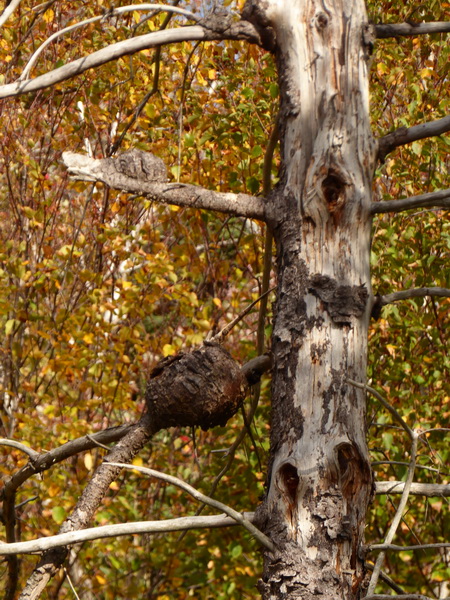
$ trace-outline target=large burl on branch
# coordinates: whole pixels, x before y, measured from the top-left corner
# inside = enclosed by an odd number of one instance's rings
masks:
[[[214,343],[208,343],[190,353],[182,353],[164,359],[151,373],[146,392],[146,400],[149,413],[160,428],[175,426],[199,426],[205,430],[218,425],[224,425],[237,411],[243,402],[248,386],[247,380],[239,365],[221,345]]]

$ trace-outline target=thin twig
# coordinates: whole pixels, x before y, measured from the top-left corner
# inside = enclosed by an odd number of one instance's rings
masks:
[[[412,435],[411,454],[411,459],[404,488],[396,513],[386,536],[384,544],[390,545],[393,538],[402,519],[403,513],[407,503],[414,474],[417,456],[417,450],[419,435],[410,429]],[[378,556],[374,566],[374,569],[369,584],[367,593],[368,597],[374,593],[385,557],[385,552],[383,549]]]
[[[391,405],[374,389],[366,384],[356,382],[350,379],[345,380],[350,384],[360,389],[366,390],[372,394],[394,417],[398,421],[402,427],[407,433],[412,441],[415,435],[416,435],[410,427],[406,423],[396,409]]]
[[[257,303],[268,295],[268,294],[277,288],[273,287],[262,294],[255,300],[242,312],[213,337],[207,341],[212,342],[220,343],[241,320],[248,314]]]
[[[269,538],[258,529],[247,519],[240,513],[230,507],[219,501],[209,497],[200,492],[185,482],[176,477],[151,469],[145,467],[141,467],[128,464],[108,462],[107,464],[114,466],[138,471],[147,475],[154,477],[172,484],[184,490],[197,500],[223,512],[235,520],[244,527],[264,546],[272,552],[275,550],[275,546]]]
[[[374,544],[369,546],[370,551],[381,550],[407,551],[421,550],[426,549],[450,548],[450,543],[444,543],[438,543],[422,544],[406,546],[391,544]]]
[[[31,57],[18,80],[22,81],[28,78],[31,71],[39,56],[42,52],[49,44],[60,36],[87,25],[129,12],[145,10],[150,10],[165,11],[179,14],[197,22],[200,18],[193,13],[180,8],[158,4],[135,4],[111,9],[104,14],[84,20],[66,27],[56,32],[44,41]]]

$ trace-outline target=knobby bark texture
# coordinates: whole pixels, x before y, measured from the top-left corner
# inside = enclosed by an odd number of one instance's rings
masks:
[[[277,243],[278,294],[273,332],[273,395],[270,468],[265,499],[258,512],[258,524],[276,545],[276,553],[265,552],[265,565],[260,587],[264,600],[303,598],[352,599],[364,596],[363,529],[373,486],[365,433],[365,393],[345,383],[348,378],[365,382],[367,334],[372,298],[369,267],[371,183],[376,151],[369,124],[368,89],[368,62],[370,51],[370,30],[363,0],[329,0],[248,0],[242,15],[257,27],[266,47],[276,53],[281,97],[280,114],[280,137],[282,161],[281,181],[268,200],[266,216]]]

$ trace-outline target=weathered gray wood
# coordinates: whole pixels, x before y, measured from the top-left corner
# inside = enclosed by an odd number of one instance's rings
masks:
[[[330,0],[326,5],[317,0],[248,0],[244,14],[258,29],[263,40],[275,49],[280,77],[280,135],[282,160],[281,181],[270,198],[266,216],[276,238],[279,285],[273,333],[273,393],[270,470],[266,497],[257,515],[257,523],[279,549],[275,554],[265,553],[265,567],[260,587],[264,600],[359,598],[365,576],[361,550],[366,510],[372,491],[372,476],[364,432],[365,393],[346,384],[346,377],[365,382],[367,333],[372,298],[369,267],[371,184],[376,145],[370,132],[368,98],[368,61],[370,50],[365,44],[368,23],[363,1]]]
[[[120,155],[116,158],[96,159],[81,154],[70,152],[63,153],[63,159],[71,175],[77,180],[102,182],[112,188],[144,196],[156,202],[199,209],[216,210],[221,212],[263,220],[265,219],[265,207],[263,199],[249,195],[217,192],[189,184],[173,183],[168,183],[164,173],[160,159],[151,154],[136,150],[132,150],[127,153]],[[151,177],[153,156],[154,168],[158,165],[156,177]],[[147,159],[142,159],[143,155],[147,155]],[[132,156],[137,160],[129,160]],[[125,154],[129,157],[124,159]]]

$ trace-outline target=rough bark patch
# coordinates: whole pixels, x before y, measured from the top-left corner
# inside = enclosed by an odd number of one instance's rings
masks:
[[[328,276],[317,274],[311,277],[309,284],[309,291],[315,295],[323,301],[330,316],[335,323],[343,324],[347,324],[351,323],[351,317],[361,317],[365,309],[368,297],[368,291],[364,285],[359,286],[341,285],[335,280]]]
[[[190,353],[181,353],[163,360],[151,374],[146,393],[146,400],[151,417],[163,428],[174,426],[199,426],[205,430],[218,425],[224,425],[236,412],[243,402],[247,388],[247,382],[240,366],[223,347],[217,344],[206,344],[200,348]]]

